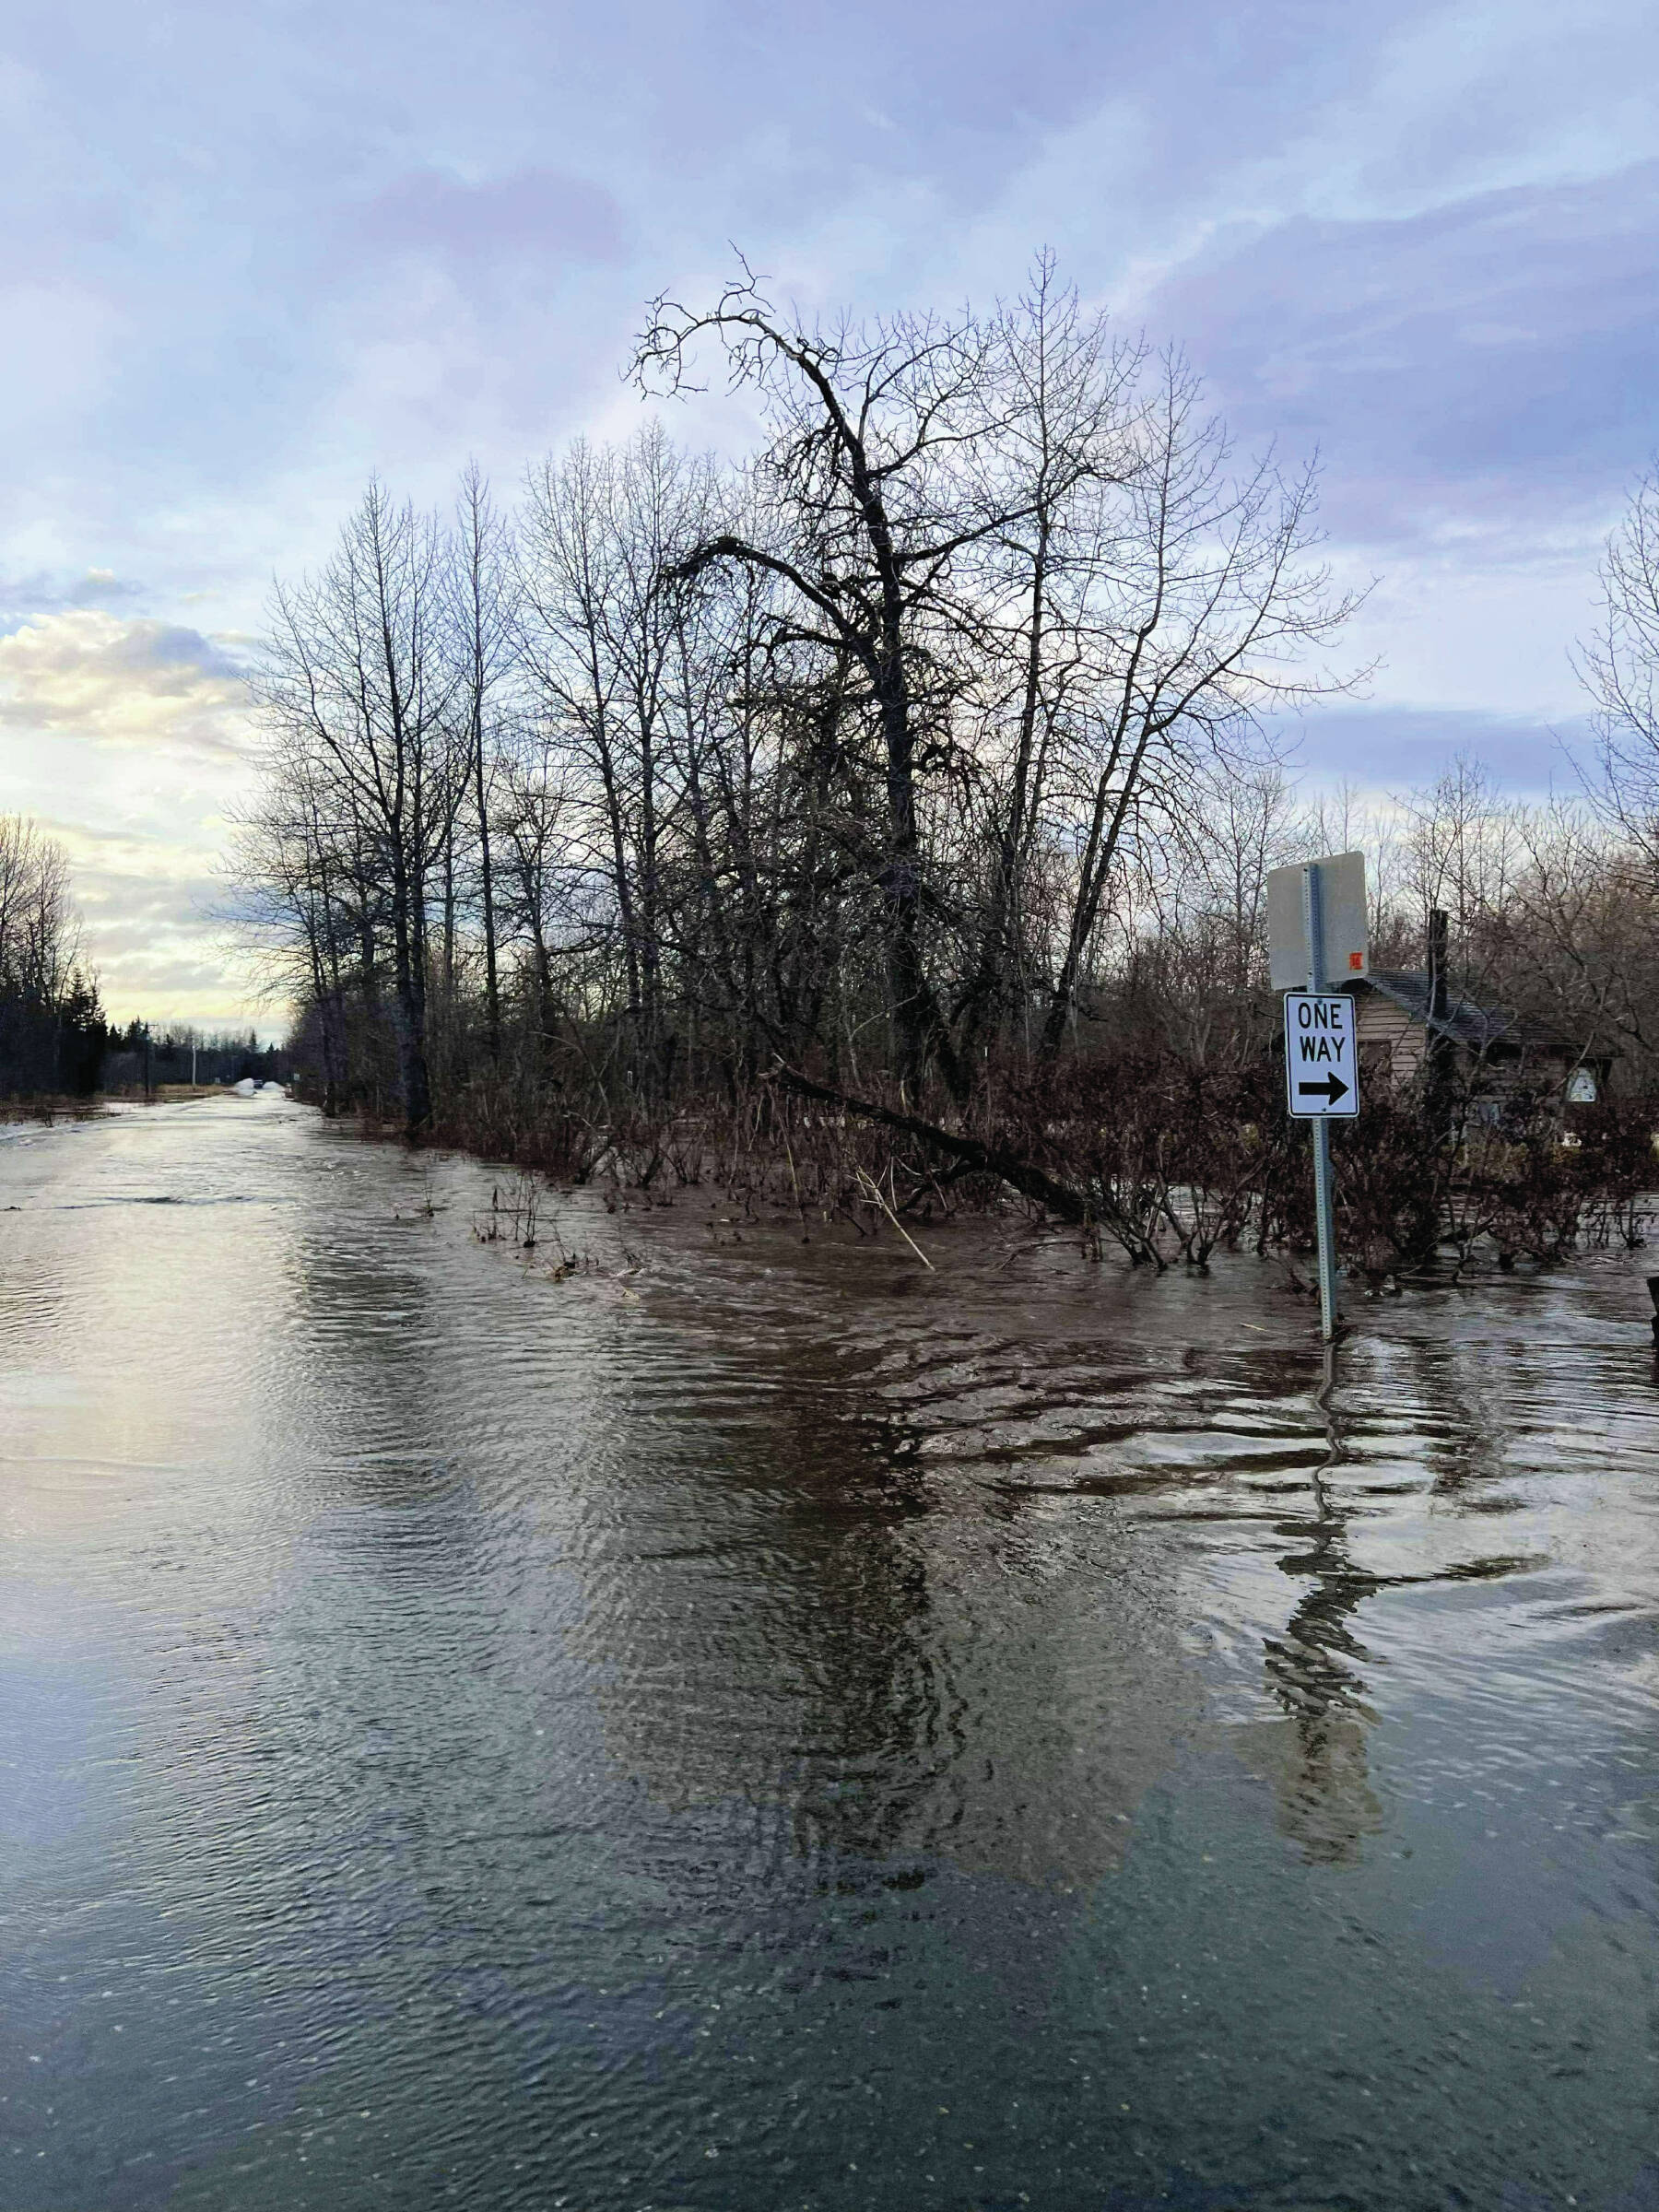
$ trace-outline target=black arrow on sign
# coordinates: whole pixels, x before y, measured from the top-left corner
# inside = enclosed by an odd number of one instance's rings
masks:
[[[1347,1094],[1349,1087],[1338,1077],[1332,1073],[1323,1083],[1298,1082],[1298,1093],[1301,1096],[1323,1096],[1332,1104]]]

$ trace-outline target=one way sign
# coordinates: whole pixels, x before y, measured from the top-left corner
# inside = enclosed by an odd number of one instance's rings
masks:
[[[1345,994],[1286,993],[1284,1000],[1288,1109],[1291,1116],[1314,1119],[1354,1118],[1359,1111],[1354,1001]]]

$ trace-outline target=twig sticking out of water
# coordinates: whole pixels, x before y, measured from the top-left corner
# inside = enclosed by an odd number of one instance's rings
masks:
[[[492,1188],[489,1211],[487,1219],[475,1219],[474,1230],[478,1241],[489,1243],[509,1241],[527,1255],[535,1253],[545,1228],[549,1228],[562,1262],[571,1259],[560,1236],[556,1215],[544,1225],[540,1210],[545,1192],[541,1178],[532,1171],[521,1171],[504,1199],[500,1184]]]
[[[924,1266],[931,1272],[936,1272],[933,1263],[909,1235],[872,1177],[861,1166],[857,1171],[859,1179],[872,1200],[888,1217],[896,1230]]]
[[[810,1241],[805,1206],[796,1171],[793,1150],[786,1130],[782,1134],[785,1155],[801,1225],[803,1244]]]

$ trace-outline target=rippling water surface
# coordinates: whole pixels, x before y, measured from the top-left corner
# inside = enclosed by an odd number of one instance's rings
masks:
[[[1331,1384],[1276,1270],[1239,1260],[1208,1279],[1138,1280],[1007,1226],[924,1231],[935,1275],[898,1244],[752,1225],[718,1193],[612,1218],[591,1194],[547,1204],[590,1267],[561,1282],[547,1230],[532,1264],[474,1235],[500,1177],[461,1160],[421,1165],[266,1099],[129,1112],[0,1144],[0,2202],[12,2212],[130,2207],[705,2208],[1658,2206],[1659,1406],[1639,1256],[1359,1309]]]

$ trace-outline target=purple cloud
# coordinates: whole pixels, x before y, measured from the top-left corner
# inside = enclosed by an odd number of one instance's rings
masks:
[[[616,199],[600,186],[550,169],[534,168],[472,184],[424,167],[396,178],[340,222],[340,236],[349,260],[409,255],[440,264],[457,284],[467,290],[492,276],[503,263],[540,262],[604,264],[617,261],[624,252],[623,222]]]
[[[1455,511],[1494,510],[1512,529],[1530,516],[1605,512],[1609,494],[1659,436],[1659,161],[1593,183],[1498,191],[1403,219],[1341,222],[1299,219],[1246,239],[1218,241],[1159,292],[1151,309],[1159,324],[1183,334],[1241,433],[1323,448],[1330,466],[1329,516],[1335,530],[1375,544],[1414,538]]]
[[[247,671],[220,643],[188,627],[161,623],[132,624],[104,656],[108,665],[139,671],[187,669],[209,676],[238,677]]]
[[[1288,764],[1324,788],[1345,780],[1365,789],[1403,791],[1430,784],[1461,757],[1480,761],[1505,791],[1536,797],[1553,788],[1570,791],[1576,787],[1571,755],[1587,737],[1587,723],[1582,715],[1550,723],[1533,717],[1464,711],[1346,704],[1310,712],[1300,721],[1281,724],[1277,735],[1293,748]]]

